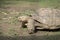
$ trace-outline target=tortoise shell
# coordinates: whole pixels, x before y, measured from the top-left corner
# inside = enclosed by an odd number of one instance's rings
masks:
[[[37,10],[36,13],[32,14],[31,14],[33,19],[34,19],[42,23],[50,26],[55,25],[60,25],[60,10],[59,9],[49,8],[41,8]]]

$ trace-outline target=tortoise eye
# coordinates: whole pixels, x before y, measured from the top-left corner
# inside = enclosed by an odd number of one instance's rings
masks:
[[[22,19],[20,18],[22,17],[18,17],[18,20]]]

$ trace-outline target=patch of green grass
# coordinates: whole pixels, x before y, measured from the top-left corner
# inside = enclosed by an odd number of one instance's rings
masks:
[[[36,3],[40,5],[40,7],[47,7],[56,8],[60,8],[60,0],[10,0],[12,1],[4,0],[6,1],[2,0],[4,1],[0,1],[0,7],[2,5],[3,8],[3,5],[7,5],[12,4],[10,5],[14,4],[13,5],[25,3],[24,4],[28,3],[26,4],[31,3],[29,4],[33,3]]]
[[[60,0],[43,0],[39,1],[40,8],[41,7],[47,7],[56,8],[60,8]]]

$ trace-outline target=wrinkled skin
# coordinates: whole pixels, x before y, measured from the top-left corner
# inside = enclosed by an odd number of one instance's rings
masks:
[[[18,19],[20,21],[21,25],[21,27],[27,26],[24,24],[27,24],[28,20],[30,17],[28,16],[19,16]]]
[[[29,21],[27,20],[31,17],[27,16],[22,16],[18,17],[18,20],[24,22]]]
[[[34,20],[29,16],[22,16],[18,17],[18,20],[23,23],[22,24],[22,25],[26,25],[28,29],[29,34],[30,33],[33,33],[34,29]]]

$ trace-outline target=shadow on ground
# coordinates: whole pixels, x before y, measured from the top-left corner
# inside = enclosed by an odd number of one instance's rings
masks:
[[[60,32],[60,28],[56,29],[37,29],[34,31],[44,31],[55,32]]]

